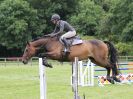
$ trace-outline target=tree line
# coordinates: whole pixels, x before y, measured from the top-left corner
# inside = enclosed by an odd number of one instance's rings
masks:
[[[27,41],[29,41],[35,38],[52,32],[54,28],[50,21],[52,14],[57,13],[61,16],[61,19],[66,20],[74,26],[77,31],[77,33],[81,35],[83,37],[88,37],[92,36],[97,39],[106,40],[108,40],[114,43],[118,49],[120,54],[123,55],[133,55],[132,49],[133,45],[132,43],[133,41],[133,1],[131,0],[0,0],[0,47],[1,47],[0,51],[2,52],[2,47],[3,47],[9,50],[13,49],[20,50],[20,54],[23,51]]]

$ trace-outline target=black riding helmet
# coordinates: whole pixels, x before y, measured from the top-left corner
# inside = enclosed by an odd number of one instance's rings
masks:
[[[60,16],[58,14],[54,14],[53,16],[52,14],[51,21],[56,20],[60,20]]]

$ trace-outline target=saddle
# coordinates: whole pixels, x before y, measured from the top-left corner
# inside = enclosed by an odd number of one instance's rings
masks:
[[[65,39],[67,40],[67,44],[70,46],[78,45],[83,43],[83,39],[82,41],[81,38],[79,36],[75,36],[73,37]],[[61,41],[61,43],[62,43],[62,42]]]
[[[63,47],[66,47],[62,49],[62,59],[65,60],[69,57],[67,56],[71,53],[67,50],[70,50],[70,47],[76,45],[82,44],[83,42],[80,38],[81,37],[77,36],[70,38],[66,39],[64,43],[68,43],[64,45],[64,44],[61,44],[65,46]],[[63,43],[62,41],[60,42]]]
[[[70,45],[68,46],[71,46],[81,44],[83,43],[83,39],[82,41],[81,38],[78,36],[73,36],[75,37],[68,38],[66,39],[68,44]],[[64,43],[59,40],[59,39],[61,35],[56,35],[56,36],[61,43],[63,44]],[[45,35],[41,38],[46,37],[50,37],[50,35]]]

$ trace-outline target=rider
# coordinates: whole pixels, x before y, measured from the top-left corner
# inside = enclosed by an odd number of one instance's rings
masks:
[[[52,37],[56,36],[54,35],[63,34],[60,38],[60,42],[61,40],[64,44],[65,48],[64,52],[68,53],[67,52],[69,53],[70,51],[69,46],[66,39],[69,38],[76,36],[76,32],[74,28],[67,22],[62,20],[60,20],[60,15],[56,14],[54,14],[53,16],[52,14],[51,20],[54,25],[55,23],[55,28],[53,32],[51,34]],[[65,31],[64,35],[63,33]]]

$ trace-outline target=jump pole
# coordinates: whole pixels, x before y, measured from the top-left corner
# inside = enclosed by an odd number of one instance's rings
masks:
[[[45,66],[43,64],[42,58],[39,58],[39,68],[40,82],[40,99],[46,99],[46,83],[45,70]]]
[[[80,98],[78,94],[78,59],[79,58],[75,57],[75,60],[72,66],[72,87],[74,94],[74,99],[80,99]]]

